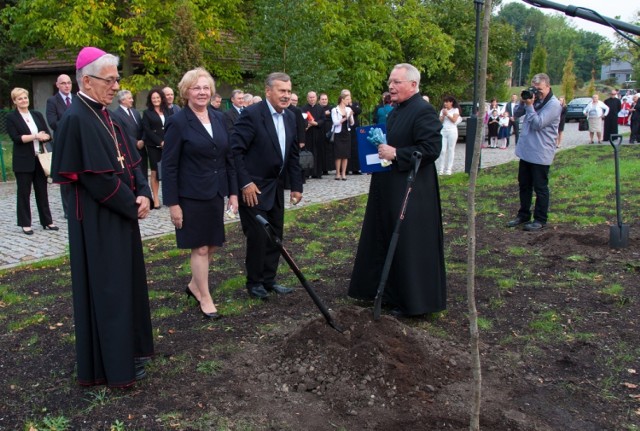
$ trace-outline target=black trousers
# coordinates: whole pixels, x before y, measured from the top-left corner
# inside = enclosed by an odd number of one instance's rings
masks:
[[[546,224],[548,217],[548,213],[550,194],[548,183],[549,170],[550,166],[530,163],[520,159],[519,166],[518,177],[520,201],[520,208],[517,215],[524,220],[531,220],[531,205],[534,190],[536,194],[536,199],[533,216],[534,219],[542,224]]]
[[[48,200],[47,179],[39,162],[37,160],[34,172],[14,172],[16,178],[17,190],[17,225],[23,227],[30,227],[32,224],[32,220],[30,204],[30,198],[32,186],[33,186],[40,224],[46,226],[53,223]]]
[[[517,145],[519,138],[519,118],[515,120],[512,125],[515,138],[515,144]]]
[[[261,210],[254,207],[248,207],[240,204],[239,210],[243,232],[247,240],[245,265],[247,277],[246,286],[251,287],[262,285],[266,287],[274,286],[280,255],[280,250],[268,237],[263,227],[256,219],[256,215],[261,215],[269,222],[278,237],[282,238],[284,221],[284,210],[283,189],[278,186],[276,201],[272,209],[268,211]]]

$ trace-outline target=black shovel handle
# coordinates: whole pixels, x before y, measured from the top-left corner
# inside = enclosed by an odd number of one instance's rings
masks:
[[[619,158],[620,148],[622,144],[623,137],[619,134],[614,134],[610,136],[610,143],[614,150],[615,176],[616,198],[617,223],[620,228],[622,225],[621,202],[620,185]]]
[[[407,185],[399,216],[396,222],[383,268],[381,277],[374,302],[374,320],[380,320],[382,301],[384,290],[389,274],[399,237],[400,226],[405,216],[409,197],[412,190],[413,184],[421,163],[422,153],[416,151],[412,153],[411,166],[407,179]]]
[[[284,246],[280,237],[278,237],[273,228],[265,218],[261,215],[256,215],[256,219],[263,227],[270,240],[276,244],[285,260],[297,277],[311,298],[325,318],[328,324],[333,328],[342,334],[343,329],[338,326],[322,301],[308,283],[306,279]]]

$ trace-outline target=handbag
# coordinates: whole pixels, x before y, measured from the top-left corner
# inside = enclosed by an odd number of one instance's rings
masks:
[[[579,121],[578,130],[581,131],[585,131],[589,130],[589,126],[588,121],[587,119],[580,119]]]
[[[327,132],[326,137],[329,141],[329,142],[333,143],[335,140],[335,133],[333,130],[333,126],[331,130]]]
[[[314,165],[314,157],[312,152],[308,150],[300,150],[299,157],[299,164],[302,170],[309,170],[313,169]]]
[[[47,145],[42,145],[43,151],[45,152],[38,153],[37,156],[39,161],[46,176],[49,177],[51,172],[52,154],[52,152],[48,152],[46,146]]]

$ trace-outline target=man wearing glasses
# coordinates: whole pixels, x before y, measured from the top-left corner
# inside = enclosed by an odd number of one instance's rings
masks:
[[[81,50],[76,61],[76,76],[80,91],[58,126],[56,148],[53,154],[52,177],[55,182],[68,184],[65,197],[69,205],[68,223],[77,362],[77,377],[80,384],[86,386],[105,384],[111,387],[128,387],[146,375],[144,365],[153,354],[153,345],[145,267],[138,220],[147,217],[150,209],[151,191],[139,167],[140,156],[118,125],[112,122],[107,109],[119,89],[118,58],[97,48],[87,47]]]
[[[438,180],[434,162],[440,155],[442,140],[440,133],[441,125],[434,107],[420,96],[420,72],[411,64],[398,64],[392,70],[388,83],[391,99],[396,105],[387,118],[387,144],[378,145],[378,155],[381,159],[393,161],[389,170],[372,174],[368,201],[348,294],[357,299],[374,300],[388,249],[406,192],[408,174],[412,168],[412,154],[419,151],[422,155],[422,162],[417,173],[400,232],[394,257],[384,292],[383,303],[391,309],[391,314],[398,317],[415,316],[440,311],[446,309],[446,280],[443,245],[443,234]]]
[[[556,150],[556,142],[562,107],[558,99],[553,95],[549,76],[543,73],[539,73],[534,76],[531,82],[531,88],[522,92],[521,97],[521,102],[515,114],[516,118],[524,115],[520,131],[520,136],[515,154],[520,158],[518,175],[520,206],[517,217],[507,223],[507,227],[515,227],[522,224],[525,231],[539,231],[543,229],[547,222],[549,203],[549,194],[548,180],[549,170],[554,158]],[[536,194],[536,200],[532,220],[531,205],[534,190]]]

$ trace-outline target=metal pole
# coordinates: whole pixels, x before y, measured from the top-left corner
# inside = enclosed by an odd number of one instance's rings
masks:
[[[567,6],[549,1],[545,0],[523,0],[524,2],[539,8],[548,8],[563,12],[568,16],[581,18],[587,20],[607,26],[613,25],[615,28],[640,36],[640,27],[632,24],[599,15],[588,9],[571,5]]]
[[[520,59],[519,72],[519,76],[517,86],[521,86],[522,84],[522,69],[523,57],[523,53],[521,50],[520,55]]]
[[[465,173],[469,174],[471,170],[472,159],[473,157],[478,118],[477,116],[479,107],[478,95],[479,75],[479,62],[480,40],[480,15],[484,4],[484,0],[474,0],[476,24],[475,35],[474,75],[473,92],[473,103],[471,115],[467,120],[466,138],[465,141],[466,145],[465,158]]]

